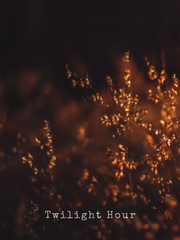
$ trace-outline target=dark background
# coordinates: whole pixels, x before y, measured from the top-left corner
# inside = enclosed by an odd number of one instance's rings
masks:
[[[2,78],[6,81],[9,75],[23,68],[36,69],[40,69],[44,68],[52,74],[55,82],[63,86],[64,78],[65,64],[73,59],[79,59],[89,66],[89,70],[96,79],[101,75],[107,75],[107,72],[113,72],[112,58],[114,54],[122,53],[127,50],[130,50],[139,68],[144,68],[144,55],[155,56],[159,61],[161,49],[165,50],[169,68],[176,71],[180,69],[177,59],[179,60],[179,44],[175,50],[170,44],[174,41],[179,42],[179,18],[180,2],[176,0],[172,1],[134,1],[128,0],[110,1],[50,1],[46,0],[30,1],[8,1],[1,1],[0,8],[0,66]],[[175,63],[173,58],[177,58]]]
[[[139,72],[148,72],[144,59],[146,55],[159,71],[162,65],[161,50],[165,53],[166,69],[169,75],[175,72],[179,75],[180,71],[180,0],[167,1],[142,0],[96,1],[84,1],[26,0],[13,1],[8,0],[0,2],[0,120],[8,132],[4,134],[1,148],[5,153],[5,157],[2,161],[8,171],[2,169],[4,182],[1,203],[3,214],[0,216],[6,216],[9,205],[18,212],[18,208],[22,192],[23,181],[22,172],[26,178],[26,172],[22,165],[20,154],[10,159],[17,132],[21,131],[23,137],[29,140],[25,149],[22,154],[27,156],[27,152],[33,152],[33,141],[42,132],[44,119],[51,120],[51,128],[56,152],[59,146],[63,157],[70,152],[69,148],[73,143],[72,135],[76,134],[79,124],[86,120],[90,122],[89,135],[94,134],[96,142],[92,147],[92,153],[85,154],[91,156],[95,155],[95,159],[90,159],[92,166],[96,164],[98,151],[105,152],[105,147],[109,146],[106,141],[106,134],[104,128],[99,129],[101,112],[97,108],[92,115],[85,111],[82,104],[77,103],[67,104],[66,92],[78,98],[80,92],[73,90],[66,76],[66,63],[69,63],[70,68],[81,74],[84,70],[88,71],[91,79],[96,88],[102,88],[106,75],[115,76],[117,70],[114,64],[114,59],[129,50]],[[71,169],[77,168],[77,155]],[[7,215],[7,222],[11,219],[14,225],[15,221]],[[78,67],[83,65],[83,71]],[[104,162],[104,154],[102,160],[97,160]],[[12,131],[15,135],[14,140]]]

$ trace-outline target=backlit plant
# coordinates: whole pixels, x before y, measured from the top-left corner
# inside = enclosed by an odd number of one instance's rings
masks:
[[[107,113],[101,116],[99,120],[106,127],[112,130],[111,137],[117,141],[117,152],[107,147],[105,159],[108,155],[109,161],[108,167],[113,175],[101,173],[91,169],[84,168],[79,178],[75,175],[71,166],[71,161],[68,157],[67,175],[67,180],[60,181],[54,172],[58,157],[52,143],[52,137],[48,121],[44,120],[44,141],[35,140],[42,157],[41,162],[35,161],[33,155],[29,153],[26,157],[22,156],[22,162],[32,169],[30,178],[29,178],[31,190],[27,188],[27,212],[25,216],[28,230],[34,238],[49,237],[54,233],[53,238],[86,239],[164,239],[167,237],[178,240],[178,236],[180,228],[180,218],[178,214],[179,208],[179,183],[180,175],[179,160],[180,150],[178,104],[178,81],[177,76],[173,75],[171,84],[167,85],[167,75],[164,68],[159,75],[154,66],[151,65],[145,57],[148,68],[149,79],[153,81],[156,86],[155,91],[151,89],[148,90],[147,97],[161,113],[161,118],[157,124],[155,116],[153,121],[149,120],[148,109],[141,106],[138,95],[132,93],[133,87],[129,59],[129,52],[126,52],[123,61],[125,65],[124,74],[124,85],[120,87],[116,85],[111,77],[107,76],[106,80],[108,85],[108,94],[109,101],[105,100],[102,95],[93,88],[87,74],[84,80],[75,73],[71,72],[66,64],[67,77],[71,82],[73,87],[77,86],[88,91],[87,99],[101,106]],[[48,208],[57,211],[70,210],[71,212],[102,211],[102,219],[94,219],[88,222],[82,224],[82,221],[72,220],[74,222],[59,219],[55,217],[52,222],[45,218],[44,213]],[[132,141],[133,131],[136,128],[140,129],[148,139],[148,152],[140,158],[132,157],[133,145]],[[119,212],[131,212],[135,213],[134,219],[121,218],[119,219],[114,218],[110,220],[106,218],[105,213],[110,209]],[[37,231],[36,223],[41,225],[41,230]],[[81,128],[81,137],[85,135],[84,128]],[[70,183],[68,182],[70,178],[74,179]]]

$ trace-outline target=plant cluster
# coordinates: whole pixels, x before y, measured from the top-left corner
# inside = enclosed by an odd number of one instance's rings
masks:
[[[172,230],[174,236],[179,233],[179,218],[175,212],[179,207],[179,182],[180,178],[179,165],[180,143],[179,138],[180,134],[179,132],[178,99],[178,79],[174,73],[171,84],[167,85],[167,75],[164,68],[159,75],[154,66],[150,65],[146,57],[145,59],[149,69],[148,73],[149,79],[155,82],[156,86],[156,92],[150,88],[148,91],[148,99],[155,103],[160,110],[162,118],[159,122],[149,122],[144,119],[148,119],[148,110],[140,107],[138,95],[132,96],[131,72],[128,66],[129,62],[129,52],[126,52],[123,60],[127,66],[124,72],[124,87],[120,88],[116,88],[112,78],[107,76],[106,80],[110,89],[109,99],[111,103],[105,104],[103,99],[98,92],[93,94],[88,98],[95,102],[99,102],[106,108],[112,108],[117,113],[102,116],[100,121],[108,127],[111,127],[116,130],[112,133],[112,138],[125,136],[130,139],[128,145],[123,143],[124,140],[118,139],[119,145],[118,151],[113,154],[109,147],[107,150],[111,163],[114,167],[114,174],[118,184],[125,183],[126,195],[134,202],[129,206],[134,205],[136,210],[139,202],[143,202],[144,205],[148,205],[152,208],[153,214],[148,213],[153,219],[149,220],[147,225],[138,220],[138,224],[144,231],[146,227],[150,231],[152,225],[151,221],[155,221],[154,217],[156,216],[156,225],[160,230],[161,226],[163,232]],[[149,150],[150,154],[146,154],[142,159],[131,159],[130,154],[131,150],[130,145],[131,128],[135,126],[142,129],[148,134],[149,144]],[[80,87],[92,88],[88,77],[85,82],[75,74],[70,71],[67,66],[68,79],[70,77],[74,88],[78,83]],[[114,194],[114,201],[119,202],[119,191]],[[155,234],[149,237],[145,233],[146,239],[155,239]],[[161,215],[161,223],[157,222]],[[138,217],[143,213],[139,210]],[[135,219],[135,226],[137,226],[137,219]],[[139,179],[137,178],[136,174],[140,174]],[[129,177],[129,183],[126,182]],[[151,192],[150,196],[148,192]],[[173,239],[179,239],[178,237]]]
[[[67,164],[63,174],[59,176],[56,171],[60,159],[53,146],[53,139],[50,128],[50,123],[46,120],[44,121],[43,138],[35,138],[37,154],[31,153],[21,157],[23,167],[28,169],[24,189],[24,198],[19,208],[24,214],[24,238],[29,239],[100,239],[104,240],[113,239],[143,239],[147,240],[158,239],[171,239],[176,240],[180,239],[179,192],[180,169],[179,165],[180,145],[180,134],[179,127],[180,121],[178,113],[178,79],[174,74],[171,83],[167,81],[167,75],[164,68],[159,75],[156,70],[145,57],[148,68],[149,79],[153,81],[155,88],[148,90],[147,97],[161,113],[161,120],[150,121],[148,109],[141,107],[138,95],[132,93],[133,86],[131,76],[129,52],[126,52],[123,61],[125,65],[123,86],[117,86],[111,77],[107,75],[108,95],[109,101],[93,88],[87,73],[84,80],[71,71],[66,64],[67,77],[71,82],[73,87],[79,87],[86,90],[88,94],[87,99],[101,106],[107,112],[99,118],[100,122],[112,131],[111,137],[117,142],[117,152],[108,147],[104,158],[108,158],[108,173],[102,173],[87,167],[79,170],[81,176],[76,174],[71,163],[71,159],[67,159]],[[139,158],[133,157],[132,152],[134,147],[132,141],[134,128],[141,130],[148,138],[148,151]],[[77,214],[101,211],[102,218],[84,220],[78,219]],[[130,213],[136,213],[133,219],[124,217],[107,219],[107,210],[125,214]],[[71,211],[74,219],[59,219],[55,213],[62,211],[66,212]],[[79,134],[79,139],[83,138],[85,129],[81,126]],[[46,218],[47,211],[53,212],[51,218]]]

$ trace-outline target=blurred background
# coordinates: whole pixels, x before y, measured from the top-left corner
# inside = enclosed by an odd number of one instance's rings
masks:
[[[64,160],[60,170],[61,174],[70,162],[77,178],[81,176],[83,167],[94,168],[101,173],[111,174],[106,165],[108,161],[104,156],[107,146],[116,151],[115,142],[109,137],[111,133],[101,125],[100,118],[104,111],[90,103],[84,104],[81,97],[87,94],[80,89],[73,89],[66,76],[66,64],[69,63],[69,68],[81,77],[85,77],[87,71],[93,87],[103,93],[105,86],[105,79],[107,75],[112,76],[117,83],[121,82],[123,74],[122,57],[125,51],[130,51],[132,76],[134,80],[133,85],[134,92],[138,92],[144,100],[145,94],[141,90],[147,90],[150,83],[147,76],[147,66],[143,57],[147,56],[151,63],[160,71],[164,62],[169,76],[176,72],[179,77],[180,73],[180,0],[164,1],[147,0],[83,1],[32,0],[18,1],[7,0],[0,3],[0,111],[1,151],[0,160],[1,178],[6,180],[6,184],[0,186],[4,196],[1,200],[1,206],[8,206],[1,210],[6,215],[9,206],[19,212],[19,206],[22,201],[23,189],[22,179],[26,178],[21,161],[21,156],[29,152],[36,153],[34,137],[42,138],[43,119],[50,120],[50,126],[52,132],[54,147],[61,163],[61,153]],[[138,141],[133,144],[137,147],[131,157],[139,157],[144,154]],[[15,228],[17,227],[13,219],[12,224],[8,223]],[[147,141],[143,139],[142,144],[145,148]],[[18,234],[22,235],[22,228]],[[75,180],[71,179],[69,185]],[[139,137],[143,136],[138,131]],[[13,204],[11,200],[13,196]]]
[[[8,0],[1,3],[0,10],[0,27],[1,31],[0,46],[0,68],[2,80],[11,86],[12,81],[18,82],[19,74],[24,71],[42,71],[44,76],[50,78],[56,86],[63,87],[67,85],[65,74],[65,64],[68,63],[75,69],[81,71],[88,71],[94,81],[100,84],[104,81],[104,76],[111,74],[115,75],[116,67],[114,67],[115,58],[125,51],[130,50],[138,69],[143,69],[145,65],[144,56],[146,56],[161,69],[161,50],[165,51],[165,56],[167,64],[168,70],[179,72],[180,68],[180,49],[179,42],[180,37],[179,16],[180,0],[166,1],[145,1],[139,0],[135,2],[130,0],[116,0],[112,2],[92,1],[51,1],[47,0],[29,1],[12,1]],[[17,104],[14,98],[11,103]]]
[[[2,81],[8,85],[8,87],[13,86],[11,94],[7,95],[8,103],[14,107],[19,105],[24,99],[18,95],[14,96],[14,87],[23,72],[36,72],[40,71],[44,78],[51,78],[54,84],[58,87],[63,88],[69,87],[66,80],[65,71],[65,64],[68,63],[81,74],[88,71],[93,81],[99,85],[103,84],[106,75],[116,75],[117,67],[114,63],[115,59],[125,51],[130,50],[135,62],[137,68],[141,70],[145,68],[144,56],[148,57],[150,61],[160,69],[162,64],[161,57],[161,50],[165,51],[165,57],[167,64],[168,71],[180,73],[180,51],[179,41],[180,36],[179,17],[180,0],[167,1],[145,1],[139,0],[135,2],[130,0],[116,0],[112,2],[92,1],[51,1],[47,0],[29,1],[15,1],[8,0],[2,2],[0,8],[0,27],[1,31],[0,46],[0,74]]]
[[[143,57],[147,56],[151,63],[155,65],[158,71],[160,71],[164,63],[169,76],[180,73],[180,21],[179,16],[180,4],[180,0],[167,1],[140,1],[122,0],[110,2],[92,1],[51,1],[47,0],[29,1],[12,1],[8,0],[1,3],[0,8],[0,27],[1,31],[0,44],[0,93],[2,101],[1,112],[1,119],[10,118],[23,109],[28,105],[35,106],[40,106],[40,100],[38,105],[36,101],[39,94],[44,91],[44,96],[52,95],[51,87],[61,90],[61,94],[66,95],[66,100],[72,97],[80,100],[82,94],[78,88],[75,92],[71,87],[70,83],[67,79],[65,66],[67,62],[71,70],[75,72],[83,78],[87,71],[93,86],[98,90],[102,89],[105,83],[105,77],[109,75],[119,82],[123,72],[121,65],[121,59],[124,52],[130,50],[134,72],[133,77],[137,79],[134,83],[134,87],[137,91],[141,89],[143,83],[148,82],[147,77],[147,68]],[[45,109],[38,110],[38,114],[43,118],[50,117],[51,110]]]
[[[108,72],[113,66],[113,58],[120,53],[130,49],[140,69],[143,65],[143,59],[145,55],[154,56],[154,59],[160,57],[160,51],[164,49],[169,68],[179,69],[178,59],[179,49],[179,12],[180,4],[179,0],[167,1],[140,1],[122,0],[109,2],[81,1],[76,2],[66,1],[50,1],[46,0],[30,1],[12,1],[8,0],[1,3],[0,14],[0,27],[1,31],[0,48],[0,57],[1,77],[7,80],[12,75],[23,69],[36,70],[45,69],[51,76],[56,83],[60,85],[64,81],[64,77],[62,73],[65,67],[65,63],[69,63],[81,61],[88,69],[92,73],[93,77],[104,74],[105,70]]]

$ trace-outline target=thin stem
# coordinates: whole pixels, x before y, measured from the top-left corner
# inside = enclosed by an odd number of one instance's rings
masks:
[[[130,168],[128,168],[128,171],[129,179],[130,188],[133,192],[133,187],[132,178],[130,170]],[[130,135],[131,127],[129,130],[129,140],[128,153],[128,160],[130,164]]]

